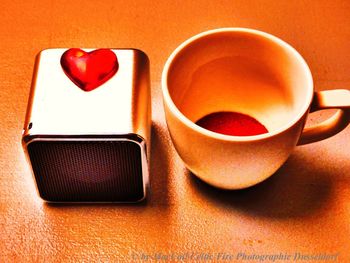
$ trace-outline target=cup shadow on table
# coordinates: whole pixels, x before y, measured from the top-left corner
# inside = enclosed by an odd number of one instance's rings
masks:
[[[205,183],[190,172],[187,177],[189,183],[192,187],[195,194],[199,194],[205,200],[219,207],[230,209],[238,210],[249,215],[262,217],[275,218],[286,218],[305,217],[315,213],[327,204],[332,193],[332,183],[328,173],[325,169],[322,169],[322,164],[313,163],[312,161],[307,161],[307,155],[302,157],[295,153],[293,153],[284,165],[273,175],[268,179],[263,182],[249,188],[240,190],[220,190]]]
[[[57,207],[80,207],[84,206],[95,207],[111,207],[115,206],[120,207],[136,207],[157,206],[161,206],[164,210],[169,204],[168,186],[169,165],[169,153],[166,148],[166,136],[163,131],[162,126],[154,122],[153,121],[151,132],[151,146],[150,175],[150,188],[148,192],[148,196],[142,201],[137,203],[72,203],[52,203],[44,202],[44,207],[52,208]]]

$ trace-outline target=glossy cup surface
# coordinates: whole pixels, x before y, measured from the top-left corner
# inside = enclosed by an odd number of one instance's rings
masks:
[[[249,187],[264,180],[273,174],[286,160],[299,140],[313,96],[313,82],[309,68],[299,53],[285,42],[269,34],[255,30],[240,28],[224,28],[205,32],[195,36],[184,42],[171,54],[163,70],[162,81],[163,97],[167,123],[173,143],[179,155],[189,170],[206,182],[214,186],[225,189],[237,189]],[[197,120],[210,113],[220,111],[232,111],[247,114],[255,118],[267,127],[269,133],[253,136],[230,136],[212,132],[194,124]]]

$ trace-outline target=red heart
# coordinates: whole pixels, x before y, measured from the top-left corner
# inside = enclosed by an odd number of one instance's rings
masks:
[[[98,87],[110,79],[117,71],[119,66],[117,58],[114,52],[109,49],[98,49],[90,52],[86,52],[78,48],[71,48],[64,52],[61,58],[60,62],[63,69],[66,75],[80,88],[85,91],[91,91]]]

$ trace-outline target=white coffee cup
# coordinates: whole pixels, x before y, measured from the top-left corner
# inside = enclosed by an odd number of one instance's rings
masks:
[[[296,145],[310,143],[327,138],[339,132],[347,126],[350,121],[350,90],[333,90],[314,92],[312,75],[308,66],[300,54],[288,44],[275,36],[256,30],[241,28],[222,28],[201,33],[182,43],[170,56],[165,65],[162,76],[162,89],[167,125],[176,150],[188,169],[194,174],[209,184],[224,189],[241,189],[257,184],[272,175],[287,159]],[[196,125],[196,121],[208,114],[223,111],[239,112],[256,118],[268,129],[268,133],[251,136],[231,136],[213,132]],[[339,109],[331,118],[315,126],[303,129],[309,112],[329,108]]]

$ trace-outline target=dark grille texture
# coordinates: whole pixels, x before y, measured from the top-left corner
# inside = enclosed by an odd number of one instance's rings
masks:
[[[39,193],[44,200],[60,202],[124,202],[131,202],[140,200],[144,196],[141,157],[141,150],[139,145],[133,142],[127,141],[34,141],[28,145],[28,150]]]

